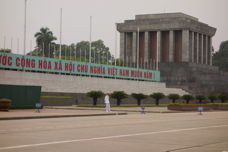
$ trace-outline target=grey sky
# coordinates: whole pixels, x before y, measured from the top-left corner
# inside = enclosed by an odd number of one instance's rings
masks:
[[[30,49],[30,45],[32,40],[32,48],[34,48],[35,44],[34,34],[42,27],[49,27],[57,38],[57,43],[59,43],[59,33],[60,11],[61,7],[63,10],[63,29],[62,40],[64,44],[69,44],[78,42],[82,40],[89,40],[89,16],[93,16],[92,29],[93,29],[92,36],[92,40],[103,39],[106,46],[110,47],[110,51],[114,54],[115,44],[115,23],[122,22],[127,19],[134,19],[135,14],[147,14],[177,12],[182,12],[195,17],[199,18],[200,21],[208,24],[213,27],[217,27],[217,32],[213,39],[213,45],[217,51],[221,42],[221,41],[228,40],[228,22],[227,17],[228,13],[227,8],[228,4],[228,0],[28,0],[27,5],[27,53]],[[20,50],[19,54],[23,52],[23,37],[24,15],[24,0],[0,0],[0,48],[4,48],[4,35],[6,38],[6,47],[11,49],[11,37],[13,40],[13,50],[17,50],[17,39],[21,40],[19,46]],[[118,51],[119,49],[119,41],[118,43]]]

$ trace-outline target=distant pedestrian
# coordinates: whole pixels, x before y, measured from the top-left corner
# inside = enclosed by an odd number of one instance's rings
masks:
[[[110,107],[109,94],[106,94],[105,99],[104,97],[104,102],[106,106],[106,112],[110,112]]]

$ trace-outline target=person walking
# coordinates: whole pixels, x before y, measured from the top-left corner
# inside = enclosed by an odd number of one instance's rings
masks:
[[[106,106],[106,112],[110,112],[110,107],[109,94],[106,94],[105,99],[104,97],[104,102]]]

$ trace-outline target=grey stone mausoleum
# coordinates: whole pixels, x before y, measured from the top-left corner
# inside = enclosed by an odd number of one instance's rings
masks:
[[[124,23],[117,23],[117,29],[120,33],[120,58],[124,60],[125,63],[137,63],[137,62],[146,64],[149,63],[161,62],[165,63],[174,62],[189,62],[199,64],[203,64],[212,65],[212,38],[216,32],[216,28],[212,27],[205,23],[199,22],[198,18],[193,17],[182,13],[166,13],[162,14],[154,14],[136,15],[134,20],[125,20]]]

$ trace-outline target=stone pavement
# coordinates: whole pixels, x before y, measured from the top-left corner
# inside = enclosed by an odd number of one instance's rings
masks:
[[[113,107],[111,108],[111,112],[107,113],[104,108],[83,107],[69,106],[56,106],[50,107],[52,106],[48,106],[43,109],[41,109],[39,113],[34,109],[14,110],[12,110],[8,111],[10,112],[0,111],[0,120],[6,120],[27,119],[32,119],[49,118],[70,117],[77,117],[94,116],[98,116],[119,115],[123,115],[135,113],[142,113],[142,111],[140,107]],[[169,110],[165,107],[146,107],[144,112],[147,113],[180,113],[180,111],[171,111]]]
[[[107,113],[104,108],[85,107],[67,106],[48,106],[38,112],[33,109],[15,110],[11,110],[8,112],[0,111],[0,120],[5,120],[26,119],[31,119],[48,118],[69,117],[74,117],[93,116],[98,116],[119,115],[124,115],[132,113],[141,113],[142,111],[140,107],[113,107],[111,108],[111,112]],[[146,107],[144,112],[147,113],[179,113],[179,111],[171,111],[169,110],[165,107]]]
[[[67,117],[74,117],[97,116],[116,115],[123,115],[128,113],[122,112],[110,112],[108,113],[103,110],[88,110],[70,109],[53,109],[43,108],[45,109],[41,109],[40,112],[38,112],[34,109],[13,110],[9,110],[9,112],[4,111],[0,111],[0,120],[7,120],[26,119],[33,119],[46,118],[50,118]]]
[[[106,110],[103,108],[87,107],[68,106],[48,106],[45,108],[52,109],[58,109],[71,110],[69,109],[74,110],[88,110],[98,111],[102,111]],[[167,107],[145,107],[145,108],[144,112],[147,113],[176,113],[181,111],[172,111],[167,109]],[[138,112],[138,113],[142,112],[141,108],[139,107],[111,107],[111,111],[114,112]]]
[[[206,112],[201,115],[195,112],[179,113],[152,113],[140,114],[135,112],[124,115],[85,117],[76,117],[52,119],[30,119],[20,120],[0,121],[0,152],[83,152],[154,152],[224,152],[228,151],[228,136],[227,132],[228,128],[228,111],[220,111],[218,112]],[[53,112],[57,112],[55,108]],[[96,113],[94,109],[92,113]],[[72,109],[68,111],[71,113]]]

